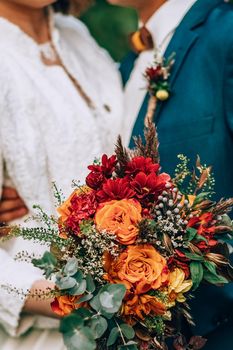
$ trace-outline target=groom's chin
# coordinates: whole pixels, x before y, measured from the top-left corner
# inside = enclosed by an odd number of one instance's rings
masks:
[[[116,5],[126,7],[133,7],[140,1],[145,1],[143,0],[106,0],[109,4],[114,5]]]

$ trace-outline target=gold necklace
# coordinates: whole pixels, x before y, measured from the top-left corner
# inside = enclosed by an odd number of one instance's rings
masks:
[[[92,110],[96,110],[96,106],[92,100],[84,90],[81,85],[78,81],[69,71],[63,62],[61,57],[56,48],[53,42],[52,36],[53,26],[54,26],[53,21],[53,12],[52,14],[49,10],[48,17],[49,21],[48,22],[49,35],[50,41],[44,44],[40,45],[39,46],[41,59],[43,63],[44,64],[48,66],[57,65],[61,66],[78,91],[82,98],[84,99],[90,109],[91,108]]]

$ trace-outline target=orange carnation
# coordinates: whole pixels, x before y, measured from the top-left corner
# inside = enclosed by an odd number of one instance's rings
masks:
[[[122,315],[127,318],[125,320],[129,321],[132,325],[134,322],[135,317],[137,319],[144,320],[145,316],[153,316],[162,315],[166,312],[166,308],[164,304],[155,297],[150,295],[145,294],[143,295],[135,295],[130,299],[124,302],[122,310]]]
[[[78,303],[79,299],[83,296],[59,296],[58,298],[57,296],[51,304],[52,311],[56,314],[60,316],[64,316],[69,315],[72,311],[81,307],[82,306],[84,306],[84,303]]]
[[[153,246],[149,245],[140,245],[138,246],[130,246],[115,260],[113,260],[111,264],[105,264],[108,268],[106,279],[113,283],[121,283],[125,284],[126,288],[130,290],[134,289],[136,294],[142,294],[147,292],[152,289],[157,289],[161,287],[168,279],[168,269],[165,258],[164,258],[157,252]]]
[[[96,213],[95,218],[96,225],[98,230],[101,231],[106,230],[107,232],[115,234],[118,240],[121,244],[126,245],[132,244],[135,242],[138,235],[138,228],[136,225],[140,222],[142,218],[141,214],[142,208],[139,202],[135,200],[131,199],[124,199],[122,200],[114,200],[107,202],[100,206]]]
[[[83,186],[72,192],[72,193],[68,198],[61,206],[57,208],[57,211],[60,215],[60,220],[63,222],[61,223],[65,223],[71,213],[71,202],[74,197],[83,194],[89,193],[92,190],[87,186]]]

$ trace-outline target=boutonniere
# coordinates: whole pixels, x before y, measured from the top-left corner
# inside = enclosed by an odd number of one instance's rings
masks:
[[[149,101],[147,114],[145,120],[146,125],[148,120],[152,121],[157,105],[157,101],[166,101],[170,96],[171,91],[170,90],[170,84],[169,79],[171,72],[173,66],[175,62],[175,53],[173,53],[167,60],[156,51],[153,64],[146,68],[144,75],[145,80],[146,78],[147,84],[147,89],[150,95],[150,99]]]

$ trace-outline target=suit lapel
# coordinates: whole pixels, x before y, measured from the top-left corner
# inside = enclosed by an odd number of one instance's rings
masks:
[[[218,5],[224,1],[220,0],[198,0],[186,15],[173,36],[167,49],[165,53],[165,57],[168,58],[172,53],[176,53],[175,59],[175,63],[171,73],[170,80],[171,90],[174,85],[179,71],[188,53],[191,48],[196,42],[200,34],[201,25],[205,22],[210,12]],[[157,124],[158,121],[163,107],[166,102],[159,102],[156,111],[155,116],[155,120]]]

